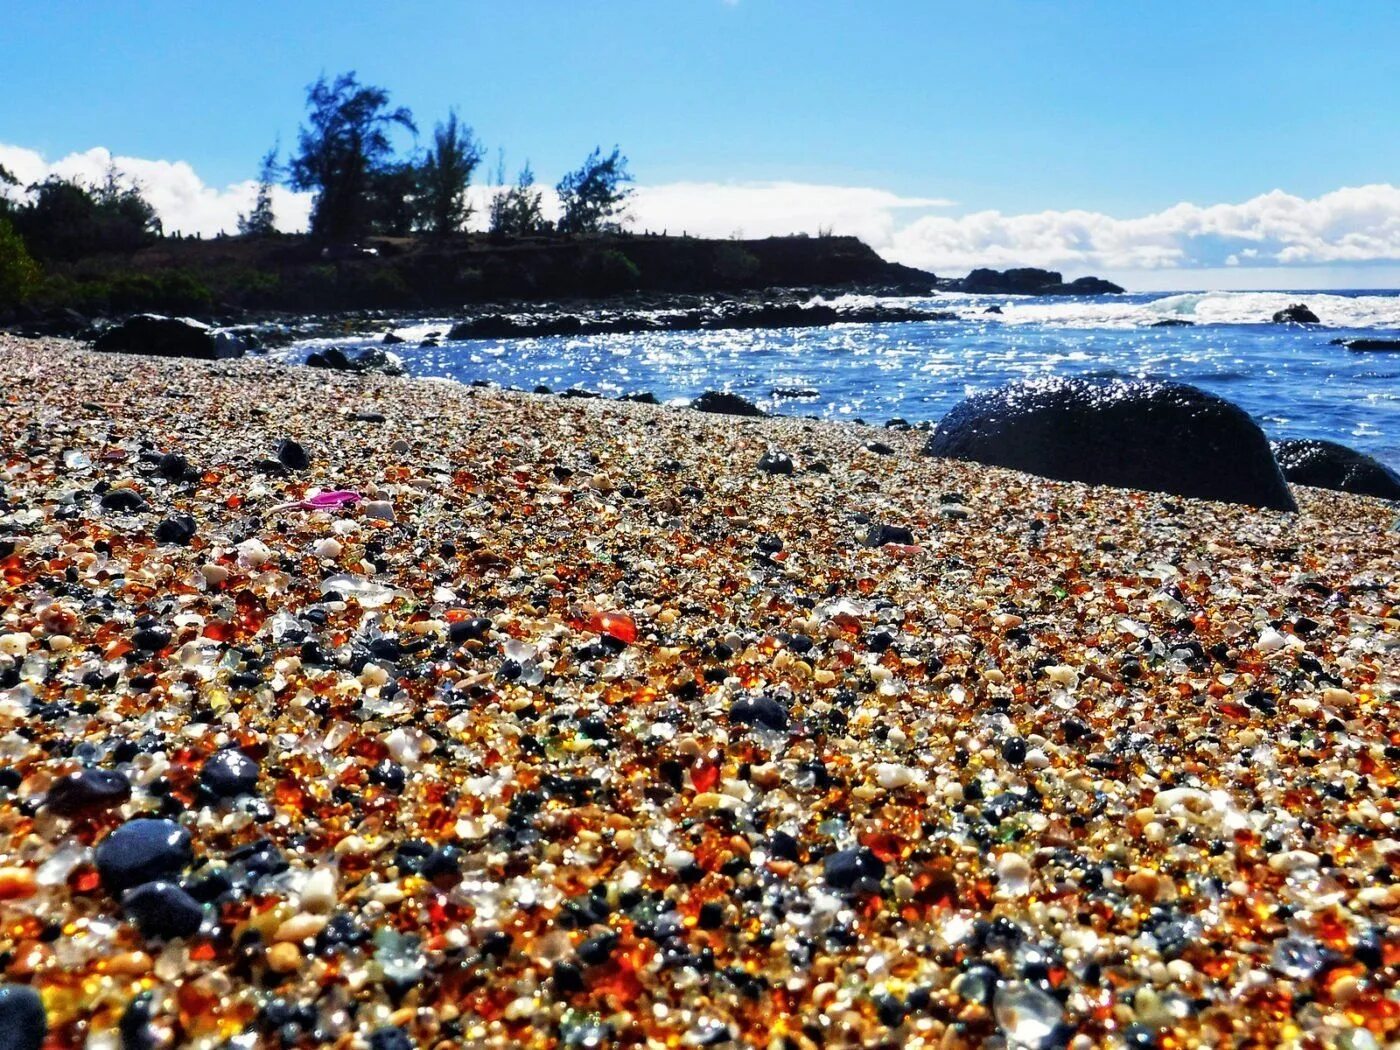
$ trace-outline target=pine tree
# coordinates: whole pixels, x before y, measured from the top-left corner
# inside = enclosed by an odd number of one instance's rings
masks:
[[[279,146],[275,144],[263,157],[260,163],[258,188],[253,208],[250,212],[240,215],[238,219],[238,233],[248,236],[268,236],[276,232],[271,190],[282,172],[278,160]]]

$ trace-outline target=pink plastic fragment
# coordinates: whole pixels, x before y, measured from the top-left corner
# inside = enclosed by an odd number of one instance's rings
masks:
[[[305,509],[326,509],[356,503],[362,499],[361,494],[355,491],[343,490],[336,490],[317,494],[301,501],[299,506]]]

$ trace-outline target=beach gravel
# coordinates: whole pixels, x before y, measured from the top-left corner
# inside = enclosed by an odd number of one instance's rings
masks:
[[[1395,507],[1370,498],[1296,487],[1297,514],[1073,484],[917,455],[923,435],[790,418],[738,419],[679,409],[273,365],[133,357],[0,336],[0,999],[25,1026],[3,1045],[48,1046],[923,1046],[1384,1046],[1399,1039],[1400,588]]]

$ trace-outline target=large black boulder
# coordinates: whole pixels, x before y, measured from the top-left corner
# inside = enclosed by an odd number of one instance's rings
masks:
[[[1370,456],[1335,442],[1310,439],[1286,439],[1273,444],[1274,453],[1286,479],[1292,483],[1400,501],[1400,474]]]
[[[1297,507],[1262,432],[1244,410],[1212,394],[1185,384],[1142,381],[1093,382],[1082,380],[1047,379],[1014,384],[964,400],[946,415],[925,447],[924,454],[1011,468],[1046,477],[1287,510]]]
[[[40,1050],[47,1032],[47,1014],[41,998],[37,992],[25,985],[3,984],[0,988],[0,1050]]]
[[[1318,316],[1304,303],[1296,303],[1274,313],[1271,320],[1276,323],[1316,324],[1320,323]]]
[[[122,352],[167,357],[178,357],[215,360],[244,356],[245,343],[235,335],[217,331],[209,326],[186,318],[174,318],[151,314],[135,315],[103,332],[94,342],[94,349],[105,352]]]

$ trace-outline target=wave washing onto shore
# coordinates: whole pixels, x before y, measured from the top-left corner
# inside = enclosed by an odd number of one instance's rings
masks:
[[[1159,293],[1104,297],[1031,298],[1014,296],[943,293],[931,299],[911,299],[907,302],[978,313],[990,306],[1000,307],[1001,314],[988,315],[989,322],[1008,324],[1051,324],[1074,328],[1145,327],[1165,321],[1209,325],[1271,325],[1273,313],[1299,302],[1306,302],[1326,328],[1375,330],[1400,328],[1400,293],[1262,292],[1209,291],[1168,294]],[[875,302],[874,297],[843,297],[839,303]]]

